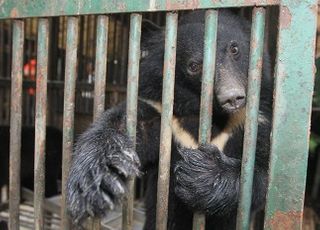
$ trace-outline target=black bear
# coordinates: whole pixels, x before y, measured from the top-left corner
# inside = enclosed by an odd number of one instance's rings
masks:
[[[239,196],[240,174],[248,72],[250,37],[250,23],[243,18],[227,10],[220,10],[218,20],[218,32],[213,109],[212,140],[209,145],[199,146],[198,139],[199,114],[203,53],[204,27],[204,11],[196,11],[183,17],[179,22],[177,48],[176,77],[172,127],[173,137],[169,200],[168,229],[181,230],[192,229],[192,213],[197,210],[206,212],[206,229],[234,229]],[[164,44],[164,32],[160,30],[153,33],[142,45],[147,54],[141,61],[140,70],[137,135],[136,151],[133,151],[133,146],[126,134],[125,125],[126,118],[125,103],[108,110],[85,132],[80,136],[75,147],[74,157],[67,184],[67,202],[69,212],[74,222],[79,223],[88,216],[103,216],[119,202],[126,191],[125,180],[129,175],[139,175],[141,171],[147,175],[146,208],[146,217],[145,230],[155,230],[155,217],[157,188],[160,122]],[[253,211],[263,206],[266,192],[272,95],[272,85],[269,56],[265,51],[264,57],[259,123],[252,205]]]
[[[61,178],[62,148],[62,133],[59,129],[52,127],[46,127],[46,140],[45,185],[45,196],[50,197],[59,193],[57,180]],[[22,143],[21,144],[21,185],[29,189],[33,190],[34,182],[33,180],[34,176],[34,150],[35,134],[35,130],[33,126],[23,126],[21,132]],[[10,130],[9,126],[0,126],[0,187],[4,185],[8,185],[9,181],[9,146]]]

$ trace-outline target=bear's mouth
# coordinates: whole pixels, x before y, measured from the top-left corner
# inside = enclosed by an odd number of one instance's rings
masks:
[[[227,103],[221,104],[221,106],[222,110],[227,113],[232,114],[237,112],[244,108],[246,104],[246,101],[244,97],[240,102],[235,103],[229,102],[225,102]]]

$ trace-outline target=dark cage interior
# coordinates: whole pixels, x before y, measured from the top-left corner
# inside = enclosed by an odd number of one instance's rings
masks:
[[[68,29],[70,16],[48,17],[49,40],[48,49],[48,66],[46,119],[45,140],[46,156],[44,160],[45,168],[45,176],[44,180],[45,192],[44,209],[45,229],[61,229],[63,224],[61,208],[65,206],[61,203],[62,195],[63,165],[66,160],[62,157],[64,149],[72,149],[73,140],[85,143],[86,133],[80,137],[83,132],[89,128],[91,123],[96,120],[95,101],[96,66],[98,29],[99,20],[103,20],[97,15],[82,15],[77,18],[75,28],[78,28],[77,39],[77,57],[74,108],[74,127],[67,124],[64,116],[68,111],[64,108],[67,80],[64,74],[70,60],[66,60],[68,45]],[[35,229],[34,220],[37,210],[33,208],[34,196],[34,178],[38,176],[34,174],[34,166],[39,159],[34,159],[34,153],[38,151],[35,138],[36,112],[36,94],[37,64],[44,60],[38,60],[38,27],[41,22],[38,18],[25,18],[24,23],[24,41],[22,78],[23,83],[22,98],[21,162],[21,198],[19,207],[20,229]],[[13,47],[13,20],[0,20],[0,185],[1,189],[0,210],[0,230],[8,228],[9,212],[9,179],[10,126],[11,86]],[[108,15],[107,42],[106,86],[103,90],[106,96],[104,108],[108,109],[118,105],[125,100],[128,92],[127,83],[129,56],[129,49],[130,13]],[[316,137],[310,153],[308,169],[305,209],[303,229],[307,230],[320,229],[320,179],[319,175],[320,165],[320,140],[317,143],[319,112],[316,108],[313,110],[312,131]],[[133,229],[142,229],[147,216],[154,223],[146,223],[152,230],[155,225],[155,213],[145,213],[151,208],[143,202],[149,199],[155,199],[157,191],[150,191],[146,185],[150,183],[157,183],[157,176],[149,174],[157,174],[158,165],[151,163],[144,172],[148,177],[140,177],[136,180],[135,185],[133,216]],[[166,12],[142,13],[141,60],[162,54],[164,50],[154,45],[162,39],[155,31],[166,26]],[[279,16],[279,6],[270,6],[266,8],[266,18],[264,42],[264,49],[270,52],[270,76],[274,77],[277,54],[277,47]],[[120,206],[116,206],[107,216],[101,219],[101,229],[121,229],[122,210]],[[153,133],[160,130],[155,125],[154,131],[150,134],[138,125],[137,138],[137,151],[145,151],[139,149],[139,144],[150,137],[155,137],[148,146],[159,148],[159,135]],[[263,229],[265,212],[260,210],[252,214],[250,229]],[[248,20],[252,23],[253,7],[229,9],[232,13]],[[125,118],[118,111],[125,111],[125,106],[120,106],[110,112],[120,129],[125,129]],[[159,114],[163,108],[156,105],[148,106],[149,101],[139,101],[142,112]],[[191,222],[192,212],[188,210],[190,219],[178,223],[170,222],[170,215],[168,219],[168,229],[183,229],[184,224]],[[194,203],[194,210],[202,206],[196,203],[202,201],[200,195],[191,199],[185,194],[181,196],[190,203]],[[82,224],[89,229],[98,229],[97,224],[100,220],[91,219]],[[191,152],[201,158],[210,155],[214,150],[204,148],[203,152]],[[182,112],[190,112],[191,108],[173,108],[174,116]],[[187,42],[188,37],[181,42],[178,38],[178,49],[184,49],[188,52],[191,46],[183,47],[182,42]],[[220,206],[217,210],[218,216],[227,211],[228,208]],[[178,11],[179,18],[188,15],[189,11]],[[156,93],[146,87],[149,91],[145,93],[157,99]],[[183,174],[182,166],[178,164],[174,171]],[[188,164],[192,164],[192,159],[187,157],[189,151],[183,158]],[[179,21],[179,27],[188,24],[188,16],[183,22]],[[197,72],[197,65],[191,65],[191,72]],[[155,115],[153,122],[159,124],[161,119]],[[80,220],[88,214],[79,215],[73,219]],[[221,127],[213,127],[212,133],[220,131]],[[144,86],[149,84],[153,79],[142,81]],[[187,123],[194,124],[194,119],[181,121]],[[242,163],[232,161],[228,163],[238,165]],[[253,195],[253,199],[260,200],[260,196]],[[76,151],[81,152],[81,146],[77,145]],[[237,146],[242,148],[242,142],[238,141]],[[108,123],[110,118],[99,121]],[[182,63],[179,55],[176,63]],[[116,132],[110,140],[116,140]],[[117,166],[112,165],[111,169],[115,171]],[[96,210],[90,210],[95,214],[100,213]],[[270,106],[273,99],[268,97]],[[81,176],[82,167],[77,173]],[[194,83],[192,78],[187,84]],[[144,135],[149,137],[145,139],[140,137]],[[154,68],[151,60],[150,69]],[[73,137],[66,137],[70,132]],[[83,212],[88,212],[88,205]],[[206,219],[209,226],[211,220]],[[138,110],[138,120],[141,115]],[[237,200],[233,205],[239,205]],[[223,229],[221,224],[217,229]],[[221,59],[217,55],[217,62]],[[201,84],[194,87],[201,88]],[[185,102],[184,106],[191,105]],[[99,178],[90,178],[95,181]],[[219,102],[224,99],[217,98]],[[238,214],[230,212],[233,216]],[[179,99],[179,94],[174,96]],[[188,171],[187,174],[196,172]],[[127,173],[122,173],[121,178]],[[152,198],[149,193],[154,193]],[[158,86],[162,86],[162,80]],[[174,199],[168,201],[174,203]],[[252,207],[256,205],[254,200]],[[181,209],[187,208],[181,205]],[[224,172],[230,173],[229,169]],[[145,126],[150,125],[145,122]]]

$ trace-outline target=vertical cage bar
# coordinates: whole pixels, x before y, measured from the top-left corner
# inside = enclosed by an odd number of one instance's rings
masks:
[[[126,121],[127,131],[128,135],[135,145],[136,141],[137,110],[138,88],[139,73],[140,51],[141,29],[142,15],[133,13],[130,17],[130,29],[129,48],[128,71],[127,99],[127,109],[126,107],[127,114]],[[128,193],[123,203],[123,210],[122,229],[129,230],[133,228],[133,212],[134,190],[134,178],[129,178],[127,183]]]
[[[20,171],[21,159],[20,155],[21,151],[21,133],[22,111],[22,101],[23,61],[24,35],[24,20],[15,20],[13,23],[13,33],[12,62],[11,85],[11,108],[10,115],[11,113],[10,122],[10,170],[9,180],[10,178],[9,187],[9,228],[12,230],[19,230],[19,215],[20,193]]]
[[[204,48],[203,75],[202,76],[201,102],[200,113],[199,136],[199,143],[204,144],[211,140],[212,113],[213,90],[215,70],[216,56],[217,26],[218,28],[218,11],[214,10],[207,10],[205,17],[205,25]]]
[[[102,114],[105,108],[105,99],[106,85],[107,63],[107,59],[108,37],[108,32],[109,18],[108,16],[100,15],[97,19],[97,28],[96,35],[97,33],[96,44],[95,72],[94,101],[94,108],[93,115],[95,120]],[[97,218],[93,220],[93,229],[100,229],[100,219]]]
[[[262,70],[264,43],[265,15],[265,9],[261,7],[254,7],[252,15],[251,40],[250,45],[250,56],[248,78],[247,100],[246,109],[246,116],[243,148],[240,191],[240,198],[237,216],[237,229],[242,230],[249,230],[250,224],[250,214],[252,191],[253,180],[255,160],[256,142],[257,138],[260,91]]]
[[[43,206],[44,202],[45,186],[45,152],[46,124],[47,92],[48,59],[49,43],[49,23],[48,19],[39,19],[38,26],[38,37],[37,60],[37,68],[36,91],[36,101],[35,124],[35,142],[34,185],[34,203],[35,229],[37,230],[44,229],[44,210]]]
[[[62,229],[70,229],[70,222],[66,210],[66,184],[70,166],[73,149],[74,127],[74,120],[75,98],[75,93],[77,74],[77,48],[79,36],[79,21],[78,17],[68,17],[67,22],[67,29],[66,52],[65,81],[64,96],[63,128],[63,145],[62,178],[62,204],[61,209],[62,225]]]
[[[163,75],[162,107],[161,122],[160,143],[159,160],[158,183],[156,217],[156,230],[164,230],[167,228],[168,210],[169,181],[170,173],[171,150],[172,132],[171,126],[172,126],[173,107],[175,75],[176,53],[177,30],[178,20],[178,14],[170,12],[166,14],[165,44]]]
[[[4,53],[5,55],[4,49],[5,44],[4,37],[5,33],[4,32],[5,22],[3,19],[0,23],[0,77],[3,78],[5,77],[4,70]]]
[[[6,46],[8,49],[8,60],[12,60],[12,54],[13,56],[12,49],[12,41],[13,43],[12,36],[12,21],[10,20],[8,20],[8,29],[7,33],[8,37],[7,40],[8,42]],[[13,63],[10,63],[10,61],[6,61],[7,65],[4,66],[5,70],[5,77],[8,78],[10,74],[11,67]],[[9,114],[9,111],[8,112]]]
[[[128,29],[126,25],[125,27],[125,24],[127,16],[122,14],[121,17],[121,26],[122,24],[121,33],[121,61],[120,66],[121,64],[120,73],[120,82],[119,80],[120,85],[124,85],[125,83],[126,75],[125,77],[125,72],[127,60],[128,39]]]
[[[212,111],[213,91],[215,70],[216,56],[216,43],[217,39],[218,17],[218,11],[214,10],[207,10],[205,17],[205,25],[204,48],[204,54],[202,83],[201,96],[200,116],[199,131],[199,143],[204,144],[209,142],[211,138],[212,116]],[[205,215],[200,213],[195,213],[193,218],[193,230],[205,230]]]
[[[283,0],[280,5],[279,32],[275,75],[276,77],[275,94],[272,129],[271,146],[271,153],[268,190],[265,217],[265,229],[288,229],[295,230],[302,229],[303,209],[306,178],[311,107],[315,69],[314,65],[315,55],[316,21],[317,22],[317,0],[296,1],[294,0]]]
[[[95,68],[95,86],[94,93],[95,91],[94,102],[94,121],[101,115],[105,108],[105,98],[106,86],[107,64],[107,59],[108,37],[108,33],[109,17],[101,15],[102,16],[98,16],[97,23],[96,53]]]

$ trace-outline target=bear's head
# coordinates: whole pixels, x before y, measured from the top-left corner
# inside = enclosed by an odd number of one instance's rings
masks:
[[[220,114],[232,114],[244,108],[246,103],[246,94],[248,82],[249,55],[250,49],[250,23],[243,18],[227,10],[219,10],[216,55],[216,65],[214,87],[214,110]],[[196,11],[182,17],[179,22],[177,38],[176,69],[175,84],[175,95],[179,94],[182,88],[186,97],[192,96],[200,99],[203,67],[204,35],[205,26],[204,23],[205,11]],[[162,76],[164,45],[164,30],[159,30],[152,35],[149,40],[143,39],[146,41],[142,46],[147,53],[142,59],[141,63],[142,73],[142,84],[141,88],[148,88],[149,96],[155,94],[156,90],[162,92],[162,88],[152,90],[150,86],[157,87],[162,86]],[[270,88],[270,76],[269,57],[266,51],[264,56],[263,77],[263,88]],[[190,105],[198,108],[200,105]],[[174,103],[180,103],[176,99]],[[184,92],[188,92],[189,96]]]

